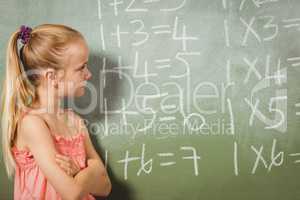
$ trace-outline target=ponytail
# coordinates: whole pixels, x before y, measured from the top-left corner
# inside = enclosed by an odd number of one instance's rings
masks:
[[[30,83],[29,79],[27,77],[24,67],[20,61],[18,49],[18,43],[19,31],[15,31],[12,35],[9,40],[7,48],[6,57],[6,70],[4,79],[3,83],[1,99],[1,116],[2,148],[3,158],[8,176],[10,179],[14,173],[15,163],[11,150],[15,138],[17,123],[23,109],[28,105],[29,101],[35,98],[35,94],[34,89]]]

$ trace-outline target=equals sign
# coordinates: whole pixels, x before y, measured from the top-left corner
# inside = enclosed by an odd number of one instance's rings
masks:
[[[292,58],[287,58],[287,61],[290,62],[291,62],[291,66],[296,67],[300,66],[300,57],[290,57]]]
[[[296,104],[295,105],[296,108],[300,107],[300,103],[298,103]],[[300,112],[296,112],[296,116],[300,116]]]
[[[298,32],[299,31],[300,23],[300,18],[290,18],[292,19],[288,19],[282,20],[283,24],[284,24],[283,27],[288,29],[291,28],[297,28]]]
[[[159,69],[168,68],[172,66],[170,64],[171,60],[169,59],[158,59],[153,62],[157,63],[156,67]]]
[[[145,0],[144,3],[152,3],[159,2],[161,0]]]
[[[170,25],[156,25],[158,26],[154,26],[150,27],[154,30],[154,34],[163,34],[167,33],[167,34],[171,33],[170,27],[171,29]]]
[[[300,155],[300,153],[291,153],[293,154],[289,154],[289,156],[293,157],[297,157],[295,156],[299,157]],[[295,160],[294,163],[297,163],[295,164],[300,163],[300,160]]]

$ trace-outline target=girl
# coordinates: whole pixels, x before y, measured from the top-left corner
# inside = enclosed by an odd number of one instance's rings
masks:
[[[111,184],[104,165],[94,148],[83,120],[71,110],[61,109],[60,102],[63,97],[76,97],[84,95],[86,81],[91,78],[91,74],[87,67],[88,53],[88,47],[82,35],[77,31],[64,25],[44,24],[33,28],[23,26],[10,37],[7,49],[6,66],[6,72],[2,92],[2,125],[2,140],[3,156],[7,173],[10,178],[14,175],[14,199],[18,200],[43,199],[49,200],[64,199],[95,199],[92,195],[101,196],[107,196],[111,189]],[[17,46],[19,42],[23,43],[21,48]]]

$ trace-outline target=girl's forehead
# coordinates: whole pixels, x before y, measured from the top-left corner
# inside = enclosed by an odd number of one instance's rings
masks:
[[[66,53],[68,60],[69,63],[81,63],[87,61],[89,53],[89,50],[85,42],[80,40],[81,41],[78,41],[71,43],[68,47],[66,51]]]
[[[86,45],[85,41],[81,40],[76,40],[76,42],[73,42],[69,44],[67,49],[67,53],[79,55],[85,56],[87,55],[89,50],[88,51],[87,43]]]

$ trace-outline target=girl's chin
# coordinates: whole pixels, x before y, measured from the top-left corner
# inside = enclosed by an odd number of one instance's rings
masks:
[[[74,90],[70,93],[64,95],[64,97],[79,97],[84,95],[86,91],[85,92],[86,88],[87,87],[81,87],[77,88],[76,90]]]
[[[81,87],[75,92],[75,96],[78,97],[83,96],[85,93],[85,89],[86,91],[85,87]]]

